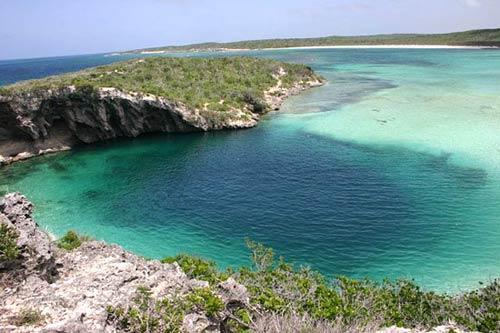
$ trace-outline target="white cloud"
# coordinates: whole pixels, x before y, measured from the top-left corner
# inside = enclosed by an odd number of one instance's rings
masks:
[[[480,0],[464,0],[464,1],[467,6],[476,8],[481,6],[481,4]]]

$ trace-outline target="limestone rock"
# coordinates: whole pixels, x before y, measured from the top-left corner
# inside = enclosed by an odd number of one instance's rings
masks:
[[[394,327],[390,327],[377,331],[377,333],[448,333],[452,332],[457,333],[477,333],[479,332],[475,332],[465,331],[459,328],[455,325],[445,325],[436,327],[431,330],[410,329],[397,327],[393,326]]]
[[[231,277],[225,281],[221,282],[218,287],[219,287],[219,291],[224,302],[229,307],[241,307],[245,306],[249,304],[249,295],[246,287],[238,283]]]
[[[49,262],[58,264],[52,266],[56,271],[49,280],[39,269],[22,267],[24,274],[15,286],[3,290],[0,294],[0,332],[116,332],[117,328],[108,322],[107,306],[112,305],[125,307],[133,302],[138,287],[146,287],[150,289],[154,298],[172,298],[186,294],[194,289],[208,286],[208,282],[191,279],[185,274],[177,263],[164,264],[156,260],[148,260],[130,253],[117,246],[95,241],[84,242],[80,247],[70,252],[61,250],[54,247],[49,236],[39,229],[32,217],[33,205],[22,195],[15,193],[5,196],[0,205],[0,223],[5,223],[16,229],[20,236],[18,244],[24,253],[36,259],[37,263]],[[202,313],[188,315],[184,321],[186,332],[219,332],[224,316],[216,319],[209,319]],[[221,285],[221,298],[228,301],[235,300],[245,301],[244,287],[231,280]],[[44,319],[36,326],[16,326],[16,321],[20,313],[27,309],[38,310]],[[1,273],[5,276],[15,273],[11,270]]]
[[[9,163],[47,153],[65,150],[79,144],[87,144],[120,137],[135,137],[141,134],[157,132],[177,133],[182,132],[199,132],[216,130],[249,128],[257,125],[262,110],[255,110],[255,104],[241,110],[233,109],[230,116],[221,118],[219,112],[191,108],[182,103],[168,100],[162,97],[146,94],[122,91],[115,88],[99,88],[95,90],[77,89],[74,85],[56,89],[36,90],[16,93],[4,96],[0,95],[0,165]],[[300,82],[289,88],[282,88],[280,79],[278,85],[265,94],[265,103],[277,110],[286,97],[324,83],[320,81]]]
[[[182,332],[189,333],[215,333],[220,332],[219,325],[210,320],[207,316],[200,314],[193,313],[195,314],[189,314],[185,316],[181,329]]]
[[[54,249],[48,234],[42,231],[32,217],[33,209],[33,204],[26,199],[26,197],[18,193],[13,193],[5,196],[0,202],[0,223],[6,224],[17,231],[18,235],[17,245],[20,250],[20,257],[18,262],[22,267],[23,273],[35,272],[40,275],[43,279],[52,280],[56,274],[56,264],[53,254]]]

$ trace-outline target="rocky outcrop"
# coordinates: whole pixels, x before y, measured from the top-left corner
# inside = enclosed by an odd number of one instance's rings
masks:
[[[0,223],[5,223],[16,230],[19,236],[18,245],[22,250],[21,261],[35,261],[37,265],[24,266],[25,274],[9,285],[4,283],[0,298],[0,332],[116,332],[117,328],[108,321],[107,305],[126,306],[131,303],[136,294],[138,287],[148,287],[155,298],[178,296],[200,287],[207,287],[209,283],[188,278],[176,263],[170,264],[163,264],[155,260],[148,260],[130,253],[117,246],[95,241],[87,241],[77,249],[70,252],[61,250],[54,246],[48,235],[40,230],[32,218],[33,205],[19,194],[10,194],[3,199],[0,208]],[[184,331],[189,332],[220,332],[222,323],[226,320],[224,314],[215,318],[209,318],[202,312],[187,314],[183,323]],[[219,287],[220,297],[228,308],[237,302],[249,302],[245,287],[230,279]],[[18,324],[20,314],[29,309],[39,311],[42,319],[34,325]],[[0,272],[3,277],[14,274],[13,267],[4,267]],[[56,273],[47,279],[46,271],[41,266],[52,267]]]
[[[153,300],[170,300],[174,302],[195,290],[209,287],[209,283],[189,278],[177,263],[164,264],[156,260],[148,260],[130,253],[117,246],[95,241],[87,241],[74,251],[65,251],[56,247],[48,235],[40,229],[32,217],[33,205],[22,195],[15,193],[4,196],[0,201],[0,223],[14,229],[18,233],[17,245],[20,250],[19,257],[7,265],[0,266],[0,332],[19,333],[72,333],[129,332],[110,317],[108,306],[126,309],[135,302],[139,288],[147,288]],[[211,316],[204,310],[193,308],[186,312],[179,326],[182,333],[228,333],[233,331],[227,323],[231,320],[239,320],[234,315],[238,309],[257,309],[251,304],[246,287],[230,277],[224,281],[210,287],[223,304],[222,310]],[[257,311],[259,315],[252,324],[250,331],[271,333],[288,332],[359,332],[355,330],[345,330],[332,326],[327,322],[313,322],[308,316],[293,316],[289,317]],[[379,329],[379,324],[374,323],[372,328],[368,328],[363,332],[392,333],[430,333],[465,332],[455,325],[440,326],[431,330],[407,329],[395,327]],[[29,317],[30,311],[36,311],[36,321]]]
[[[7,195],[0,200],[0,222],[17,231],[18,236],[17,243],[19,251],[19,255],[17,259],[10,262],[0,262],[0,271],[11,270],[11,277],[15,280],[23,279],[27,276],[33,274],[38,276],[42,279],[51,282],[56,278],[57,272],[54,256],[54,250],[49,235],[41,230],[31,216],[34,208],[32,203],[27,201],[25,197],[17,193]]]
[[[0,165],[9,163],[39,155],[65,150],[79,144],[85,144],[122,137],[135,137],[141,134],[157,132],[176,133],[248,128],[256,125],[264,108],[259,105],[259,101],[248,101],[248,107],[243,110],[233,110],[222,117],[218,112],[191,108],[179,102],[170,101],[162,97],[152,95],[123,91],[113,88],[88,89],[70,86],[53,90],[36,89],[11,93],[0,97]],[[314,86],[322,85],[321,81],[300,82],[287,89],[283,88],[280,79],[278,85],[267,92],[265,104],[276,110],[287,97]]]

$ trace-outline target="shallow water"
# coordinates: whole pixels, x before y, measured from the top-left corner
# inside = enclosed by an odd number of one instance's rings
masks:
[[[268,115],[257,128],[238,132],[179,135],[158,135],[101,144],[57,155],[38,158],[1,169],[0,192],[17,190],[27,194],[36,204],[38,221],[51,232],[60,235],[70,228],[123,246],[142,255],[158,258],[184,251],[215,259],[221,266],[246,264],[248,255],[244,245],[245,236],[270,245],[280,254],[299,264],[307,264],[327,274],[344,274],[355,277],[412,277],[427,288],[453,292],[500,275],[500,171],[500,51],[485,50],[323,50],[264,51],[243,53],[309,64],[330,80],[329,84],[289,99],[281,112]],[[12,82],[24,78],[41,65],[19,62],[0,62],[0,82]],[[64,58],[68,70],[122,59],[96,55]],[[32,77],[59,73],[61,61],[42,60],[44,70],[33,72]]]

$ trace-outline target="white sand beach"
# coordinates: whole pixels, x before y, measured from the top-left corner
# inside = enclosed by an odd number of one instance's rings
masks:
[[[499,48],[494,46],[463,46],[441,45],[336,45],[334,46],[308,46],[294,47],[272,48],[265,48],[262,50],[268,50],[291,49],[488,49],[492,48],[494,49]]]

